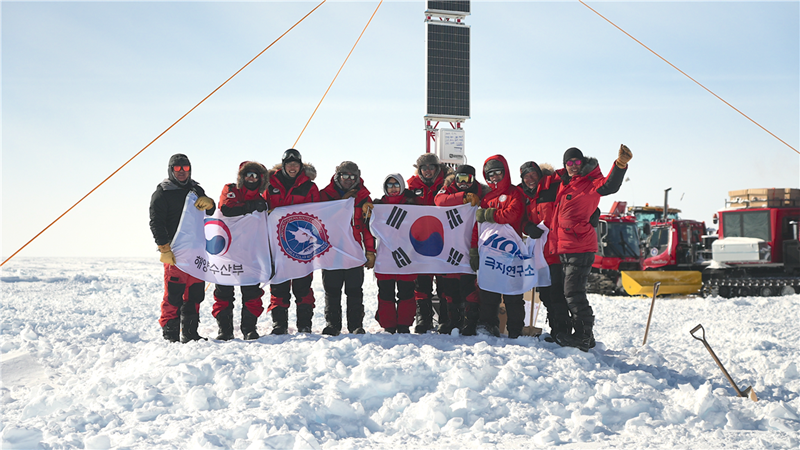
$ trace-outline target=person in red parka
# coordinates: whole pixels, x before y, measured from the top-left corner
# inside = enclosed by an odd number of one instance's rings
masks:
[[[483,167],[483,173],[491,191],[481,199],[481,208],[477,211],[476,218],[478,223],[485,222],[503,224],[509,224],[521,237],[525,211],[525,201],[522,193],[511,181],[507,163],[503,155],[494,155],[487,159]],[[507,326],[509,338],[516,338],[521,335],[524,324],[524,302],[522,294],[516,295],[504,295],[500,293],[479,289],[480,307],[478,331],[500,337],[498,313],[502,297],[504,300],[508,316]],[[471,252],[471,265],[477,266],[478,252]]]
[[[225,185],[220,196],[219,204],[220,210],[225,217],[231,217],[242,216],[256,211],[261,212],[265,211],[269,208],[263,196],[267,183],[267,170],[262,164],[251,161],[245,161],[240,164],[237,174],[237,182]],[[257,320],[264,310],[262,300],[264,292],[258,284],[240,287],[242,298],[242,307],[240,328],[245,340],[254,340],[260,337],[256,330]],[[233,339],[233,320],[234,286],[217,284],[214,291],[214,303],[211,314],[216,318],[219,328],[217,339],[225,341]]]
[[[475,274],[449,274],[441,277],[440,291],[447,303],[447,321],[440,324],[438,332],[442,334],[450,334],[454,328],[459,329],[461,335],[472,336],[476,334],[479,306],[479,298]],[[469,203],[473,206],[478,206],[483,196],[489,192],[489,187],[481,184],[475,179],[476,169],[469,165],[459,165],[454,173],[446,177],[443,187],[435,197],[435,206],[455,206]],[[477,239],[472,243],[471,248],[477,250]]]
[[[382,328],[392,334],[397,333],[406,334],[410,333],[410,327],[414,322],[416,307],[414,292],[417,275],[383,274],[376,271],[375,275],[377,279],[378,289],[378,306],[375,317]],[[398,173],[393,173],[386,177],[383,184],[384,196],[374,200],[374,204],[415,204],[415,195],[405,188],[404,178]],[[365,212],[367,217],[371,214]]]
[[[363,297],[364,265],[346,269],[322,270],[323,285],[325,292],[325,313],[326,325],[322,334],[336,336],[340,334],[342,327],[342,310],[341,299],[343,286],[347,300],[347,328],[350,333],[364,334],[363,321],[364,314]],[[355,198],[355,208],[352,226],[353,234],[356,241],[363,246],[367,259],[366,268],[373,269],[375,261],[375,240],[364,221],[364,214],[371,205],[369,190],[365,187],[357,164],[351,161],[344,161],[337,167],[329,185],[319,192],[321,201],[328,201]]]
[[[300,152],[295,149],[288,149],[283,154],[281,164],[275,166],[270,173],[267,188],[264,195],[271,210],[277,207],[298,204],[316,202],[320,201],[319,190],[313,180],[316,178],[316,170],[313,165],[303,163]],[[315,301],[311,285],[313,277],[313,273],[304,277],[287,281],[279,284],[273,284],[270,288],[271,297],[269,309],[272,315],[273,327],[271,334],[275,335],[286,334],[288,330],[288,309],[290,305],[291,294],[294,294],[297,305],[297,331],[301,333],[310,333],[312,324],[313,312]]]
[[[549,342],[554,342],[552,337],[561,331],[572,332],[572,321],[563,290],[563,279],[562,266],[557,251],[557,233],[551,231],[554,219],[557,193],[561,185],[561,174],[555,172],[552,166],[548,164],[544,164],[540,167],[535,161],[529,161],[522,164],[520,168],[520,175],[523,182],[518,185],[526,199],[526,216],[527,222],[524,228],[524,233],[535,239],[540,237],[543,232],[537,225],[542,222],[550,231],[543,252],[549,267],[551,286],[536,288],[547,311],[547,319],[551,328],[550,335],[543,338]]]
[[[434,196],[441,190],[444,183],[444,178],[453,171],[447,165],[441,164],[438,157],[432,153],[425,153],[418,158],[415,165],[416,171],[415,175],[408,179],[408,188],[415,196],[417,205],[431,206],[435,205]],[[419,274],[416,280],[415,295],[417,306],[415,333],[422,335],[433,328],[433,307],[432,303],[434,274]],[[447,308],[439,308],[439,323],[447,322]],[[437,287],[442,278],[437,276]]]
[[[565,172],[562,173],[562,185],[557,195],[557,206],[553,229],[557,236],[557,250],[563,266],[564,292],[572,318],[573,333],[564,330],[552,337],[561,346],[575,347],[583,351],[588,351],[595,343],[593,332],[594,314],[586,296],[586,285],[598,246],[596,231],[591,222],[600,201],[600,197],[616,193],[622,184],[632,153],[625,145],[620,145],[618,157],[607,176],[603,176],[596,159],[585,157],[580,150],[574,147],[565,151],[563,158]]]

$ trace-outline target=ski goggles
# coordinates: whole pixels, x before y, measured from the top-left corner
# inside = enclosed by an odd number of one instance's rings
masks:
[[[356,180],[358,176],[354,174],[339,173],[339,175],[340,179],[345,180]]]
[[[576,166],[580,166],[582,163],[583,162],[579,159],[575,160],[568,160],[566,163],[567,166],[571,166],[575,165]]]
[[[259,174],[255,172],[247,172],[245,175],[246,178],[258,178],[259,176]]]
[[[501,169],[495,169],[487,172],[487,175],[490,179],[492,177],[499,176],[503,175],[504,171]]]
[[[189,172],[191,168],[191,166],[189,165],[174,165],[173,167],[173,171],[176,172],[182,171],[187,172]]]
[[[470,174],[462,173],[458,173],[460,174],[456,174],[456,182],[459,183],[472,183],[474,179],[474,176]]]
[[[400,183],[394,182],[396,183],[386,183],[385,185],[387,189],[394,188],[400,189]]]

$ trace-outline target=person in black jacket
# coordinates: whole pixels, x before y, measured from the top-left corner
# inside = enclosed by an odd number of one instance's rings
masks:
[[[185,154],[175,154],[170,158],[168,168],[168,178],[162,181],[157,187],[151,198],[150,207],[150,228],[161,255],[160,260],[164,265],[164,275],[165,289],[161,307],[161,315],[159,321],[165,339],[171,342],[186,342],[203,339],[197,332],[199,321],[199,305],[203,301],[205,285],[203,281],[189,275],[178,269],[170,244],[178,228],[186,197],[190,192],[194,192],[198,198],[194,206],[200,210],[205,210],[207,215],[212,215],[215,210],[214,201],[208,197],[198,183],[191,178],[191,163]]]

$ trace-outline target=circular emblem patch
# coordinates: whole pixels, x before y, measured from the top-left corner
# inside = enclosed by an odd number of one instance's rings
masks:
[[[418,196],[422,196],[423,192],[423,190],[422,189],[419,189],[415,190],[415,195]]]
[[[280,248],[286,256],[299,262],[307,263],[328,251],[331,247],[327,233],[323,223],[315,215],[300,212],[287,214],[278,221],[278,240]]]
[[[230,230],[223,220],[209,218],[204,220],[204,232],[206,243],[206,250],[209,254],[223,256],[229,249],[231,244],[232,238]]]
[[[503,195],[502,195],[497,199],[501,202],[502,202],[506,201],[507,197],[504,193]]]

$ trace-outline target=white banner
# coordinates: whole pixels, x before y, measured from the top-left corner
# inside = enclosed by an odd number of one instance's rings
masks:
[[[480,258],[480,264],[478,272],[478,284],[481,289],[488,291],[511,295],[518,295],[529,291],[534,287],[544,287],[550,285],[550,275],[548,266],[543,254],[543,249],[548,233],[547,229],[542,223],[538,226],[545,231],[539,239],[528,238],[524,241],[509,224],[502,225],[485,222],[479,225],[479,239],[478,246]]]
[[[184,272],[202,280],[218,284],[238,286],[259,284],[270,281],[271,269],[266,213],[260,212],[234,217],[224,217],[219,209],[210,217],[193,206],[197,198],[196,193],[191,192],[187,195],[179,227],[171,244],[178,268]]]
[[[363,265],[366,261],[364,250],[354,237],[352,227],[354,211],[354,199],[350,199],[315,203],[306,203],[276,208],[268,215],[268,226],[272,256],[275,266],[275,274],[270,284],[278,284],[288,280],[304,277],[317,269],[347,269]]]
[[[473,207],[468,204],[451,207],[445,207],[410,205],[382,205],[376,204],[371,217],[370,227],[374,236],[380,240],[376,258],[375,272],[385,274],[427,274],[474,273],[469,266],[469,250],[477,207]]]

